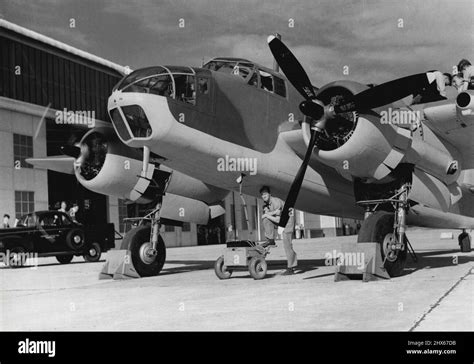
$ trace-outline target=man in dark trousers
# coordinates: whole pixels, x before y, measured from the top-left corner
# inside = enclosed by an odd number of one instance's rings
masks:
[[[263,208],[262,223],[264,228],[264,232],[266,240],[261,246],[266,247],[275,245],[275,239],[277,232],[278,222],[275,223],[273,218],[278,216],[279,217],[284,206],[284,202],[280,199],[276,197],[271,196],[270,189],[268,186],[263,186],[260,190],[261,197],[264,203]]]
[[[271,196],[269,187],[263,186],[260,190],[264,204],[264,213],[262,218],[265,234],[267,241],[262,244],[263,248],[275,244],[274,238],[275,238],[280,217],[284,204],[281,199]],[[294,274],[297,266],[297,256],[292,245],[292,241],[295,225],[294,210],[290,208],[288,222],[282,230],[283,243],[287,260],[287,269],[279,273],[281,275],[290,275]]]

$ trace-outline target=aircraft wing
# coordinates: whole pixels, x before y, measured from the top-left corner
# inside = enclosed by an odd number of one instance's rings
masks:
[[[74,175],[74,158],[67,156],[60,155],[56,156],[52,156],[40,158],[27,158],[26,162],[33,165],[34,167],[42,169],[47,169],[62,173],[70,174]]]
[[[430,128],[436,134],[444,140],[448,142],[458,150],[462,156],[465,163],[463,168],[473,168],[474,151],[471,145],[474,137],[474,112],[469,108],[462,108],[458,106],[455,99],[449,99],[443,101],[435,102],[418,106],[422,109],[423,119],[423,124]],[[467,162],[470,166],[466,165]]]

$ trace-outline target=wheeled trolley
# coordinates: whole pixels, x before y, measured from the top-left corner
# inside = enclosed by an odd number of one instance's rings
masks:
[[[223,255],[218,258],[215,263],[214,268],[216,274],[219,279],[229,279],[234,271],[239,270],[248,270],[251,276],[256,280],[262,279],[266,276],[267,270],[267,264],[265,259],[271,249],[269,247],[265,248],[249,240],[229,241]]]

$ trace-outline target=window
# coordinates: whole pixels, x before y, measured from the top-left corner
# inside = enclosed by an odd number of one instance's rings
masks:
[[[56,214],[46,214],[42,216],[39,220],[39,224],[42,226],[48,227],[53,226],[60,226],[61,224],[60,216],[61,217],[63,218],[62,214],[58,214],[60,213]]]
[[[23,215],[34,212],[34,192],[26,191],[15,191],[15,215],[17,219]]]
[[[182,228],[182,232],[190,232],[191,230],[191,228],[190,223],[186,222],[183,222]]]
[[[34,214],[30,214],[28,215],[24,215],[21,219],[20,217],[17,226],[20,227],[35,227],[36,225],[36,215]]]
[[[211,61],[203,67],[212,71],[216,71],[224,73],[232,74],[233,73],[236,66],[237,66],[237,62],[227,61]]]
[[[14,165],[17,169],[19,167],[24,168],[33,168],[33,166],[25,161],[25,159],[33,157],[33,140],[31,136],[22,135],[18,134],[13,134],[14,139],[13,143],[14,149]]]
[[[260,80],[260,87],[265,90],[268,91],[273,92],[273,80],[272,75],[268,73],[261,70],[259,70]]]
[[[274,90],[275,94],[282,96],[282,97],[286,97],[286,90],[285,81],[279,77],[273,76],[274,86]]]
[[[190,75],[174,74],[175,88],[176,88],[175,92],[175,96],[176,100],[194,105],[195,105],[196,94],[195,89],[195,77]]]
[[[246,79],[249,74],[251,73],[251,69],[250,69],[247,67],[237,64],[233,69],[232,72],[233,75],[239,76],[245,79]]]
[[[256,87],[258,87],[258,74],[256,73],[254,73],[251,77],[249,81],[248,82],[249,85]]]
[[[132,92],[149,93],[161,96],[170,97],[173,95],[173,85],[171,77],[167,74],[162,74],[140,80],[132,84],[124,89],[123,92]]]
[[[165,232],[174,232],[175,230],[175,226],[171,225],[165,225]]]
[[[61,216],[61,222],[63,226],[67,226],[72,225],[72,222],[69,216],[65,214],[60,214]]]
[[[209,90],[208,79],[204,78],[198,78],[198,92],[205,95],[209,93]]]
[[[119,228],[119,232],[122,233],[126,232],[126,222],[123,220],[128,216],[127,211],[127,205],[125,204],[125,200],[121,199],[118,199],[118,212]]]
[[[123,106],[122,109],[130,128],[135,138],[148,138],[152,134],[152,130],[144,110],[140,106],[136,105],[129,105],[127,106]],[[113,119],[115,123],[118,120]]]
[[[252,71],[254,65],[247,62],[227,60],[213,60],[204,65],[203,68],[218,72],[239,76],[246,79]]]

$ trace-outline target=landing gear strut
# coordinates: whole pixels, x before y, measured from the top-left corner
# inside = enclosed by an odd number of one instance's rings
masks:
[[[366,208],[365,218],[358,235],[358,243],[373,242],[378,242],[381,246],[381,253],[385,268],[390,276],[393,277],[401,275],[406,264],[408,250],[416,262],[416,256],[406,236],[406,215],[409,208],[408,199],[408,194],[410,187],[408,183],[403,185],[397,191],[395,195],[388,199],[358,201],[358,203]],[[392,204],[393,212],[377,210],[379,206],[388,203]]]
[[[146,146],[143,147],[143,166],[141,175],[139,177],[148,181],[154,186],[156,195],[156,207],[143,218],[133,218],[124,220],[139,220],[139,226],[127,233],[122,243],[121,249],[129,249],[133,266],[136,271],[141,277],[154,276],[158,275],[162,269],[166,259],[166,248],[163,240],[160,234],[160,212],[162,207],[163,197],[167,189],[170,179],[170,174],[161,184],[152,179],[146,177],[149,169],[150,149]]]

